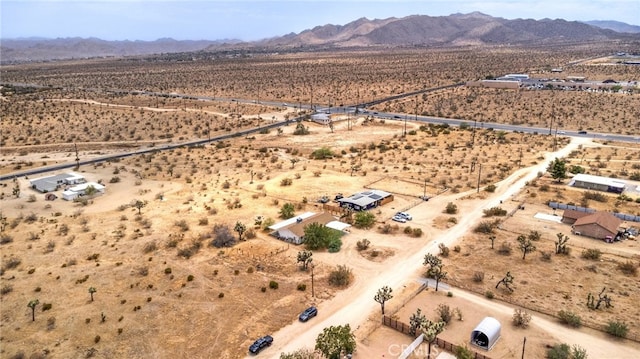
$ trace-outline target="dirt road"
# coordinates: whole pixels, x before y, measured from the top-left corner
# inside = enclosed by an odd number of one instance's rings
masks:
[[[450,247],[482,218],[484,209],[499,205],[500,201],[506,201],[515,195],[525,186],[526,182],[533,180],[539,172],[545,172],[550,162],[557,157],[566,157],[571,151],[590,140],[581,138],[573,138],[569,145],[553,153],[548,153],[543,161],[537,165],[519,170],[504,180],[496,184],[497,190],[470,210],[463,212],[458,224],[448,230],[436,240],[431,241],[408,257],[402,258],[392,258],[387,264],[377,275],[366,277],[355,274],[360,280],[354,287],[340,293],[331,300],[323,303],[319,306],[319,316],[306,323],[292,323],[273,334],[274,344],[261,353],[261,357],[278,358],[281,352],[291,352],[300,348],[314,348],[316,336],[325,328],[334,325],[343,325],[349,323],[353,329],[357,329],[368,321],[372,312],[380,310],[379,305],[372,299],[379,288],[388,285],[398,292],[405,285],[417,280],[423,269],[423,256],[428,252],[436,254],[438,250],[438,244],[443,243]],[[556,328],[550,326],[550,330],[557,329],[557,335],[564,337],[573,333],[565,328]],[[462,193],[449,197],[451,201],[466,194]]]

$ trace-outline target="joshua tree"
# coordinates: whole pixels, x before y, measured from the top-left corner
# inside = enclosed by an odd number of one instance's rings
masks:
[[[525,260],[526,254],[530,253],[536,250],[536,248],[532,242],[531,239],[529,239],[523,235],[519,235],[521,236],[518,236],[517,241],[518,241],[520,250],[523,252],[523,258],[521,259]]]
[[[138,213],[140,216],[141,212],[141,209],[145,207],[146,205],[146,201],[139,200],[135,200],[133,204],[134,207],[138,209]]]
[[[512,281],[513,283],[514,278],[511,274],[509,270],[504,277],[497,283],[495,288],[497,289],[498,287],[501,283],[511,292],[513,292],[513,288],[511,286]]]
[[[431,358],[430,354],[431,352],[431,347],[432,343],[436,340],[437,336],[443,331],[446,323],[442,321],[437,322],[433,322],[427,319],[426,319],[420,328],[421,331],[424,336],[424,340],[428,342],[428,353],[427,358]]]
[[[381,304],[382,315],[384,315],[385,302],[393,298],[392,292],[392,288],[388,286],[384,286],[378,290],[374,298],[375,301]]]
[[[417,307],[416,313],[412,314],[409,320],[410,322],[410,329],[409,331],[410,335],[414,336],[418,333],[417,332],[423,325],[426,320],[426,317],[421,313],[421,309]]]
[[[432,268],[430,271],[431,275],[436,281],[435,291],[437,292],[438,290],[439,282],[447,277],[447,272],[443,272],[443,265],[441,264]]]
[[[557,233],[557,237],[558,239],[555,243],[556,254],[568,254],[568,249],[566,246],[566,244],[569,239],[569,237],[561,233]]]
[[[599,309],[600,305],[604,302],[606,308],[610,308],[614,306],[611,303],[611,297],[604,293],[607,287],[603,287],[602,291],[599,293],[597,302],[595,299],[595,296],[592,295],[590,291],[588,294],[587,301],[587,306],[591,309],[595,310]]]
[[[239,236],[238,240],[241,241],[242,241],[243,234],[246,232],[246,225],[238,221],[235,225],[234,230],[235,231],[239,234]]]
[[[497,236],[491,235],[493,236],[489,236],[489,240],[491,241],[491,249],[494,249],[494,244],[496,237]]]
[[[93,301],[94,300],[93,296],[95,292],[97,292],[96,288],[94,287],[89,287],[88,292],[90,293],[91,301]]]
[[[35,321],[35,309],[38,304],[39,304],[39,300],[38,299],[34,299],[28,302],[28,307],[31,308],[32,312],[32,321]]]
[[[302,250],[304,251],[299,251],[297,257],[297,261],[298,263],[302,262],[302,269],[306,271],[308,267],[308,265],[312,262],[312,258],[313,252],[312,252],[308,250]]]

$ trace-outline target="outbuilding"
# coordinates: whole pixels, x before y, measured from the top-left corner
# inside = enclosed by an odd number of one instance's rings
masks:
[[[300,244],[304,243],[304,228],[308,225],[314,223],[320,224],[344,234],[351,225],[335,220],[337,219],[327,212],[322,213],[306,212],[284,221],[275,224],[269,227],[272,231],[272,235],[284,241],[295,244]]]
[[[78,174],[71,172],[67,173],[37,178],[30,181],[31,187],[36,190],[40,192],[45,193],[49,192],[56,191],[59,187],[67,185],[73,185],[80,184],[85,182],[85,178]]]
[[[626,182],[619,180],[606,177],[584,174],[576,174],[572,179],[569,184],[571,186],[593,190],[604,191],[604,192],[623,193],[626,183]]]
[[[475,328],[471,333],[470,342],[474,345],[483,349],[487,350],[491,350],[501,336],[501,326],[500,322],[496,319],[492,317],[485,317]]]

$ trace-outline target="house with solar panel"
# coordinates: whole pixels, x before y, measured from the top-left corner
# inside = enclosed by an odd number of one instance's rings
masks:
[[[362,211],[369,210],[393,201],[394,199],[393,194],[384,191],[372,189],[354,194],[348,197],[339,198],[338,201],[341,207],[350,209],[356,211]]]

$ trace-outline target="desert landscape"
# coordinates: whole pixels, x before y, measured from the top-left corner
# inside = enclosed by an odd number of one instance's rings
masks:
[[[174,55],[2,65],[0,174],[7,178],[0,183],[2,273],[0,357],[243,358],[256,338],[273,333],[276,342],[259,355],[276,358],[300,348],[314,349],[315,339],[324,326],[350,323],[358,343],[353,358],[397,357],[412,338],[383,325],[380,305],[373,300],[376,289],[389,284],[394,290],[385,315],[406,323],[417,308],[434,321],[439,303],[459,309],[464,320],[452,319],[439,337],[493,358],[518,358],[524,335],[530,357],[543,357],[550,347],[562,343],[583,347],[591,357],[635,358],[640,352],[640,313],[634,300],[640,295],[637,277],[640,251],[635,239],[609,243],[573,234],[570,225],[534,217],[538,214],[563,217],[547,205],[551,201],[640,216],[640,143],[632,138],[640,133],[640,93],[504,90],[458,86],[382,102],[355,114],[348,107],[401,94],[516,72],[546,77],[552,67],[563,66],[567,73],[600,80],[638,81],[640,68],[607,62],[606,57],[621,44],[605,42],[600,47],[575,45],[559,48],[491,47],[382,50],[370,49],[283,53],[229,58],[200,53],[186,61]],[[268,227],[287,218],[325,210],[351,225],[335,250],[313,250],[313,268],[302,268],[297,256],[306,248],[275,238]],[[35,177],[72,172],[105,187],[104,194],[83,196],[74,201],[64,201],[61,187],[54,201],[30,187]],[[570,178],[556,180],[546,168],[557,157],[564,159],[567,168],[626,181],[630,189],[623,195],[593,192],[568,186]],[[393,201],[368,211],[375,219],[369,227],[358,228],[356,213],[339,209],[334,197],[373,189],[393,194]],[[502,322],[503,339],[489,352],[469,346],[469,332],[482,316],[494,316]],[[425,287],[424,255],[433,252],[447,272],[439,291]],[[549,129],[553,117],[555,134],[495,130],[492,123]],[[412,115],[465,119],[469,125],[460,126],[412,121]],[[560,134],[557,129],[629,136],[625,143],[600,136],[574,138]],[[598,295],[604,286],[613,306],[595,309],[587,306],[588,295]],[[314,108],[343,108],[331,114],[331,125],[310,121]],[[524,310],[532,316],[529,328],[512,325],[513,310]],[[312,304],[320,310],[310,323],[298,323],[298,314]],[[534,250],[522,254],[517,237],[533,237]],[[561,310],[579,318],[581,325],[562,324]],[[625,326],[625,335],[610,335],[605,328],[612,323]],[[568,237],[567,252],[557,253],[558,232]],[[398,211],[410,212],[413,220],[402,223],[391,220]],[[513,274],[512,288],[495,286],[508,272]],[[24,171],[65,166],[42,174],[24,175]],[[394,120],[375,115],[379,113],[407,114]],[[639,223],[627,221],[621,227],[640,227]]]

